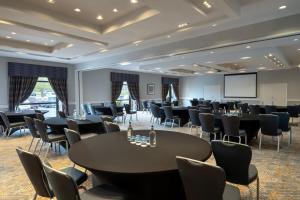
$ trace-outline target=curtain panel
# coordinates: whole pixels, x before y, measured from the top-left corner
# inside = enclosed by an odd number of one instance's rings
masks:
[[[11,111],[15,111],[17,106],[26,100],[31,94],[32,93],[37,82],[38,77],[32,77],[14,76],[10,76],[9,79],[9,110]]]
[[[177,98],[179,99],[179,80],[178,78],[162,77],[162,100],[165,101],[166,101],[166,98],[171,84],[173,85],[174,91]]]
[[[114,82],[125,82],[126,80],[127,84],[129,82],[137,82],[138,84],[139,80],[139,75],[135,74],[131,74],[119,73],[111,72],[111,81]]]
[[[64,113],[68,115],[69,114],[68,101],[68,97],[67,80],[65,79],[58,79],[48,78],[49,82],[55,93],[57,97],[63,104],[63,109]]]
[[[169,84],[162,84],[162,100],[165,101],[166,101],[166,99],[169,89]]]
[[[175,95],[177,98],[178,101],[179,99],[179,84],[173,84],[173,87]]]
[[[130,97],[134,100],[136,100],[137,110],[141,109],[140,108],[140,102],[139,87],[139,83],[137,82],[127,82],[130,95]]]
[[[120,96],[123,84],[123,82],[119,81],[112,81],[112,88],[111,95],[112,103],[115,103],[119,96]]]

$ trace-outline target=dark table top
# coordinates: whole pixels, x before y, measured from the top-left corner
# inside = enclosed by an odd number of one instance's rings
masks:
[[[14,112],[5,112],[5,113],[8,117],[19,116],[25,116],[34,115],[36,114],[35,110],[24,110],[26,111]],[[41,112],[44,114],[50,111],[45,110],[41,110]]]
[[[240,118],[240,121],[259,121],[259,117],[258,115],[254,115],[245,113],[244,114],[236,115],[237,116]],[[221,119],[224,114],[220,113],[214,113],[215,118],[217,119]]]
[[[53,117],[45,120],[44,123],[49,126],[66,126],[67,124],[67,118]],[[100,123],[101,121],[100,117],[96,115],[88,115],[85,120],[76,120],[76,122],[80,125],[86,125],[91,124]],[[70,119],[72,119],[71,117]]]
[[[127,134],[124,132],[105,134],[83,140],[73,145],[69,151],[69,156],[72,161],[77,164],[91,170],[111,173],[134,174],[138,174],[157,173],[177,170],[176,161],[175,156],[183,156],[198,160],[205,161],[211,156],[212,151],[209,143],[198,137],[176,132],[164,131],[157,131],[157,145],[155,148],[149,147],[142,147],[131,144],[127,141]],[[148,135],[149,130],[136,130],[135,133],[142,135]]]

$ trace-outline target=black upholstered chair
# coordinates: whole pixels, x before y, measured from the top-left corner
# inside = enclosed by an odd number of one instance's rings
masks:
[[[245,144],[247,144],[247,132],[246,134],[245,130],[240,130],[239,128],[240,124],[240,120],[239,117],[235,116],[231,116],[223,115],[222,118],[222,122],[224,130],[224,134],[223,139],[224,142],[227,136],[228,140],[229,141],[230,141],[230,137],[235,137],[239,138],[239,143],[241,143],[241,139],[243,136],[245,140]]]
[[[178,116],[174,116],[173,114],[173,110],[171,106],[163,106],[164,113],[165,115],[165,120],[164,125],[165,127],[168,121],[172,123],[171,126],[174,127],[175,120],[176,121],[178,122],[178,126],[180,126],[180,122],[181,120]]]
[[[104,124],[104,128],[105,126],[106,133],[116,132],[120,132],[120,128],[117,124],[110,122],[106,122],[105,120]]]
[[[248,104],[246,103],[241,103],[239,104],[238,105],[238,109],[243,113],[248,113]]]
[[[196,133],[198,133],[198,130],[201,125],[199,117],[199,110],[193,109],[189,109],[188,112],[189,112],[189,116],[191,121],[190,132],[192,132],[192,128],[196,128]]]
[[[150,110],[152,114],[150,121],[151,122],[155,123],[153,122],[155,122],[159,124],[161,120],[161,116],[160,107],[154,104],[151,104],[150,106]]]
[[[256,180],[257,184],[257,199],[259,199],[259,180],[258,171],[255,165],[251,164],[252,155],[252,151],[250,147],[246,145],[236,143],[220,141],[212,141],[211,143],[213,154],[216,160],[216,164],[224,170],[226,175],[226,181],[237,184],[245,185],[247,186]]]
[[[32,185],[33,185],[35,192],[34,198],[32,199],[36,199],[38,195],[39,196],[43,197],[52,198],[54,197],[54,193],[52,191],[45,174],[43,168],[42,162],[39,157],[35,154],[25,151],[20,148],[16,149],[18,155],[27,175],[30,180]],[[85,182],[87,179],[87,174],[82,172],[79,170],[72,167],[68,167],[60,170],[61,171],[69,175],[76,184],[78,186]]]
[[[148,101],[143,101],[142,103],[143,109],[143,113],[145,111],[149,111],[149,106]]]
[[[191,106],[197,106],[199,104],[199,100],[197,99],[192,99],[191,101],[190,99]]]
[[[81,141],[81,135],[77,132],[73,130],[65,128],[64,129],[64,130],[67,140],[70,145],[70,147],[76,143],[80,141]]]
[[[200,113],[199,116],[200,121],[201,125],[202,131],[200,135],[201,139],[204,132],[205,133],[209,135],[209,137],[211,133],[212,134],[214,135],[214,139],[218,138],[217,137],[217,134],[220,134],[220,129],[215,127],[214,126],[215,121],[214,119],[214,115],[209,113]]]
[[[173,106],[179,106],[179,101],[177,100],[175,100],[171,103],[173,103]]]
[[[265,114],[272,114],[272,113],[277,111],[276,106],[272,105],[266,105],[265,108]]]
[[[35,126],[34,122],[32,118],[28,117],[26,117],[25,115],[24,120],[31,134],[32,138],[30,145],[28,149],[29,152],[31,148],[35,138],[36,139],[37,139],[36,145],[33,152],[35,152],[38,145],[41,139],[41,138],[36,129]]]
[[[199,107],[199,112],[202,113],[212,113],[212,111],[210,107]]]
[[[292,140],[292,129],[290,125],[289,127],[289,123],[290,117],[289,113],[285,112],[273,112],[272,114],[279,116],[279,129],[281,129],[283,133],[287,133],[289,136],[289,144],[291,144]]]
[[[124,121],[125,120],[126,122],[127,115],[130,115],[130,120],[132,120],[132,115],[136,115],[136,120],[138,120],[138,118],[137,111],[135,111],[131,110],[130,105],[128,104],[124,104],[125,112],[126,113]]]
[[[86,191],[80,194],[79,193],[78,188],[76,184],[72,178],[67,174],[60,171],[58,171],[45,164],[43,166],[47,178],[52,188],[56,198],[59,200],[126,200],[125,195],[115,188],[111,187],[113,186],[105,185],[99,186]]]
[[[4,133],[4,136],[10,136],[12,134],[12,130],[17,128],[18,129],[20,130],[20,134],[22,130],[23,130],[25,134],[25,126],[26,126],[25,122],[20,122],[10,123],[8,118],[6,114],[5,113],[0,111],[0,117],[2,120],[4,124],[3,128],[4,130],[3,129]]]
[[[234,102],[227,102],[227,107],[228,111],[233,110],[234,110]]]
[[[261,114],[260,116],[259,114],[260,124],[260,128],[261,126],[260,132],[260,136],[259,149],[261,149],[261,145],[262,141],[264,135],[273,137],[277,137],[277,150],[279,153],[280,145],[280,140],[282,136],[282,131],[283,130],[279,129],[279,116],[271,114]]]
[[[36,112],[36,119],[38,119],[42,121],[45,121],[45,118],[43,114],[44,113]]]
[[[61,118],[66,118],[66,114],[62,111],[58,111],[58,116]]]
[[[86,115],[94,115],[93,108],[92,110],[91,104],[82,104],[81,106],[82,110],[85,114]]]
[[[290,117],[292,120],[292,125],[294,122],[294,118],[298,118],[297,119],[299,118],[300,110],[299,106],[295,105],[289,105],[291,106],[287,106],[287,110],[290,115]]]
[[[81,134],[80,131],[77,121],[71,119],[67,119],[67,121],[68,129],[72,130],[78,133],[81,137],[82,138],[84,139],[98,135],[97,133],[87,133]]]
[[[259,115],[260,113],[260,106],[258,105],[249,105],[249,110],[250,114],[255,115]]]
[[[212,105],[214,112],[218,112],[220,108],[220,103],[218,102],[212,102]]]
[[[186,200],[201,200],[199,199],[207,200],[240,200],[240,192],[238,188],[232,185],[226,184],[226,177],[225,173],[223,169],[217,166],[210,165],[206,163],[199,161],[177,156],[176,159],[177,165],[183,184],[185,192]]]
[[[67,150],[68,152],[68,147],[67,140],[65,136],[66,135],[60,135],[52,134],[48,135],[47,128],[43,121],[42,121],[38,119],[34,119],[34,123],[37,130],[40,135],[42,142],[38,155],[40,155],[43,145],[48,143],[49,145],[46,152],[45,157],[46,160],[48,153],[51,146],[51,143],[58,143],[60,150],[60,142],[65,142]]]
[[[122,121],[122,123],[126,122],[124,120],[124,113],[122,112],[118,112],[117,107],[115,104],[111,104],[110,107],[112,114],[113,119],[117,118],[117,119],[121,117]]]

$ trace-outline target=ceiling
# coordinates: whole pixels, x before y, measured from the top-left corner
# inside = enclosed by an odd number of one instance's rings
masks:
[[[153,73],[160,73],[178,76],[199,76],[204,74],[225,73],[239,73],[266,70],[278,70],[298,67],[300,63],[300,0],[163,0],[21,0],[0,0],[0,57],[14,57],[72,64],[79,70],[89,70],[103,68],[110,68]]]

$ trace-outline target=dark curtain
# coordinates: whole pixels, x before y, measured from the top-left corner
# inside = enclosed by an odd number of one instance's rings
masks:
[[[69,111],[68,106],[68,97],[67,80],[65,79],[58,79],[48,78],[49,82],[57,97],[63,104],[63,110],[68,116]]]
[[[140,103],[139,88],[139,83],[137,82],[127,82],[129,91],[130,93],[130,97],[134,100],[136,100],[137,110],[141,109],[140,108]]]
[[[162,84],[162,100],[165,101],[166,101],[166,99],[169,89],[169,84]]]
[[[178,101],[179,99],[179,84],[172,84],[173,86],[174,91],[175,95],[177,98]]]
[[[120,96],[123,84],[123,82],[119,81],[112,81],[112,87],[111,91],[112,89],[111,93],[112,91],[111,96],[112,101],[114,104],[119,97]]]
[[[9,110],[11,111],[15,111],[16,106],[17,106],[28,98],[31,94],[37,82],[38,78],[36,77],[30,77],[14,76],[10,76],[9,79]]]

